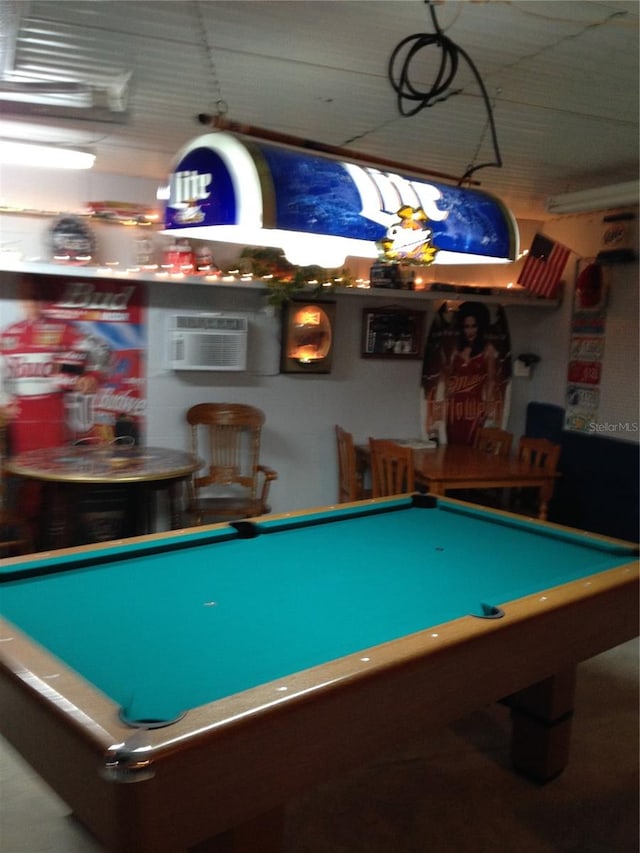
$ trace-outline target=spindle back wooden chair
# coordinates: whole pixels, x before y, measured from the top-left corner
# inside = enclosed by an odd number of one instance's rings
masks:
[[[372,496],[375,498],[404,493],[409,493],[415,491],[415,477],[412,447],[400,445],[390,440],[369,438],[371,472],[372,482]]]
[[[549,473],[553,473],[556,471],[560,454],[560,445],[544,438],[533,438],[526,436],[522,436],[519,441],[518,448],[518,457],[521,462],[535,467]]]
[[[506,430],[495,427],[480,427],[475,434],[474,447],[490,455],[509,457],[512,451],[513,441],[513,434]],[[503,494],[504,490],[499,488],[488,488],[484,489],[464,490],[454,496],[485,506],[499,507],[507,500]]]
[[[188,522],[196,525],[222,520],[242,519],[269,513],[268,497],[271,483],[277,478],[277,473],[271,468],[260,463],[261,433],[266,417],[261,410],[250,405],[230,403],[200,403],[187,410],[186,419],[189,426],[191,451],[204,461],[204,471],[195,473],[191,479],[186,510]]]
[[[501,456],[511,456],[513,441],[513,434],[509,431],[494,427],[482,427],[477,430],[474,442],[474,447],[492,455]]]
[[[561,445],[544,438],[535,438],[524,435],[520,439],[518,444],[517,457],[520,462],[551,474],[555,474],[559,461]],[[530,489],[522,488],[512,490],[511,508],[517,512],[533,516],[537,515],[539,501],[549,502],[553,496],[554,484],[552,480],[549,485],[540,491],[539,495],[533,493]]]
[[[338,425],[335,425],[338,465],[338,502],[342,503],[355,501],[371,497],[371,490],[364,487],[362,471],[358,471],[357,456],[352,434]]]

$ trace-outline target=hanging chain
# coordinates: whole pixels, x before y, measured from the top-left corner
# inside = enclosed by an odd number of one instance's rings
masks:
[[[202,0],[196,0],[195,5],[199,20],[199,29],[201,36],[204,50],[210,70],[214,93],[217,97],[212,102],[215,108],[216,115],[221,116],[225,115],[228,110],[228,105],[222,96],[221,86],[219,80],[211,46],[208,39],[207,30],[202,12]]]

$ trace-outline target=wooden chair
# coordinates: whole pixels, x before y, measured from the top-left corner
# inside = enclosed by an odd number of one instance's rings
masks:
[[[203,474],[197,473],[191,478],[186,512],[188,520],[195,525],[223,520],[242,519],[269,513],[268,496],[271,482],[278,477],[273,469],[259,463],[261,431],[266,417],[262,411],[249,405],[225,403],[201,403],[187,410],[186,419],[190,428],[191,451],[205,461],[206,469]]]
[[[521,462],[535,467],[550,473],[556,472],[561,446],[544,438],[534,438],[526,436],[522,436],[519,441],[518,448],[518,457]]]
[[[33,550],[32,542],[33,538],[29,525],[23,517],[9,505],[9,496],[4,471],[4,462],[7,452],[7,444],[6,421],[0,418],[0,558],[29,553]]]
[[[503,429],[492,427],[482,427],[477,430],[474,441],[474,447],[490,455],[503,456],[507,457],[511,455],[513,440],[513,434]],[[455,497],[485,506],[500,508],[506,500],[503,496],[503,489],[497,488],[487,488],[485,489],[461,490],[450,495]]]
[[[372,484],[372,494],[374,498],[411,492],[415,491],[415,478],[413,456],[413,450],[408,446],[400,445],[390,440],[369,438]]]
[[[362,471],[358,471],[357,458],[352,434],[336,424],[335,429],[337,446],[338,468],[338,502],[342,503],[355,501],[371,497],[371,490],[364,488]]]
[[[502,456],[510,456],[513,442],[513,434],[503,429],[490,427],[482,427],[477,430],[474,442],[474,447],[483,451],[491,455]]]
[[[517,457],[523,463],[549,473],[555,473],[557,468],[561,449],[561,445],[544,438],[535,438],[524,435],[520,438],[518,446]],[[538,510],[538,496],[547,503],[553,495],[553,482],[547,489],[540,493],[536,490],[522,488],[513,490],[511,504],[514,511],[524,514],[537,516]]]

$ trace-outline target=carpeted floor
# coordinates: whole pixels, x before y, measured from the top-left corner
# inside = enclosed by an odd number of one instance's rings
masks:
[[[639,853],[638,644],[634,640],[581,665],[570,764],[561,777],[542,787],[514,775],[508,767],[508,711],[502,706],[492,706],[407,746],[404,750],[381,755],[376,762],[310,792],[288,805],[286,853],[539,853]],[[74,820],[65,805],[41,782],[4,741],[0,741],[0,850],[4,853],[98,853],[101,849]]]

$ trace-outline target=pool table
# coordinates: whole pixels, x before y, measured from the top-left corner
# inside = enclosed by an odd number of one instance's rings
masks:
[[[439,497],[406,495],[148,536],[4,560],[0,567],[0,730],[107,848],[118,853],[173,853],[178,850],[271,853],[281,849],[284,804],[297,793],[366,762],[381,751],[500,699],[510,706],[513,723],[512,756],[515,768],[540,782],[554,778],[567,763],[576,663],[636,636],[638,627],[638,566],[636,545]]]

